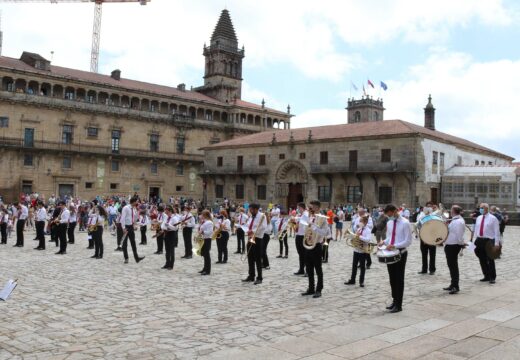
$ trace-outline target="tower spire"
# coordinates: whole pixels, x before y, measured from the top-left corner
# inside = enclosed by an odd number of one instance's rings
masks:
[[[435,109],[432,103],[432,100],[431,93],[428,98],[428,102],[424,109],[425,115],[425,120],[424,127],[429,129],[431,130],[435,130]]]

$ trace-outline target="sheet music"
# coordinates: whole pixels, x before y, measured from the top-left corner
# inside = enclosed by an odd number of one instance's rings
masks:
[[[0,300],[6,301],[17,285],[17,283],[15,280],[9,279],[3,289],[0,292]]]

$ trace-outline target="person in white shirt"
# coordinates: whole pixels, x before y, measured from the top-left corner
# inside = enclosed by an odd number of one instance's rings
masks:
[[[270,269],[268,256],[267,251],[268,246],[270,239],[271,236],[276,228],[276,222],[275,222],[273,227],[273,223],[270,219],[268,214],[266,214],[267,219],[267,227],[264,233],[263,241],[262,260],[262,268],[265,269],[269,270]]]
[[[13,216],[17,218],[16,225],[16,235],[17,241],[14,247],[23,247],[24,245],[24,234],[23,234],[25,223],[27,219],[28,215],[28,209],[25,205],[18,203],[15,204],[16,210],[16,216],[14,213]]]
[[[122,211],[121,223],[124,228],[124,237],[122,245],[124,258],[125,259],[124,263],[127,264],[128,262],[128,254],[127,247],[128,239],[130,239],[130,242],[136,263],[138,263],[145,258],[143,257],[139,257],[135,241],[135,237],[134,226],[138,221],[136,206],[137,206],[137,197],[134,196],[130,199],[130,203],[125,206]]]
[[[146,234],[147,230],[147,226],[149,222],[149,218],[146,210],[140,210],[139,223],[141,237],[141,240],[140,245],[147,245],[147,236]]]
[[[235,254],[240,254],[244,253],[245,249],[245,233],[243,228],[242,227],[246,224],[248,220],[248,216],[245,212],[244,208],[240,207],[237,215],[235,220],[236,228],[237,248],[237,252],[236,250]]]
[[[69,208],[70,215],[69,220],[67,232],[68,239],[68,243],[70,244],[74,244],[75,240],[74,232],[76,227],[77,221],[77,211],[75,205],[70,205]]]
[[[173,270],[175,258],[175,248],[177,245],[175,242],[175,236],[178,231],[178,223],[179,217],[175,214],[174,209],[170,204],[165,207],[164,213],[163,220],[161,224],[161,230],[164,234],[165,256],[165,265],[161,268],[168,270]]]
[[[3,204],[0,204],[0,226],[1,240],[0,244],[7,244],[7,229],[9,221],[9,215],[8,211],[4,206]]]
[[[272,229],[273,229],[272,232],[275,238],[276,236],[277,238],[278,233],[276,225],[279,219],[280,215],[280,209],[278,205],[274,205],[274,206],[271,211],[270,214]]]
[[[116,232],[117,244],[117,248],[113,251],[122,251],[122,249],[121,245],[123,237],[124,231],[122,226],[121,223],[122,207],[119,207],[117,210],[118,213],[114,222],[115,222]]]
[[[280,249],[278,258],[288,258],[288,229],[289,219],[284,211],[280,216],[278,221],[275,226],[276,226],[278,235],[278,239],[280,244]],[[285,247],[285,256],[283,256]]]
[[[298,225],[298,229],[296,233],[295,242],[296,247],[299,258],[299,267],[298,271],[293,274],[295,275],[305,275],[305,262],[303,242],[306,227],[304,224],[308,224],[310,220],[309,219],[309,213],[306,209],[304,203],[298,203],[297,208],[298,216],[296,217],[296,221]]]
[[[251,216],[247,224],[247,231],[248,241],[246,247],[248,258],[249,271],[248,272],[248,277],[242,280],[244,282],[254,282],[254,285],[261,284],[263,280],[262,273],[263,242],[264,234],[267,227],[267,222],[265,214],[261,213],[259,210],[259,204],[253,203],[249,205]],[[255,281],[255,264],[257,272]]]
[[[465,222],[461,215],[462,213],[462,208],[457,205],[453,205],[451,209],[451,220],[448,226],[448,236],[444,244],[444,248],[451,279],[451,284],[443,290],[449,291],[449,294],[455,294],[459,292],[459,279],[458,256],[461,250],[465,246],[464,242]]]
[[[222,264],[227,263],[228,257],[228,242],[230,235],[231,227],[231,223],[228,217],[227,211],[222,208],[215,224],[215,228],[220,228],[221,232],[220,237],[216,239],[218,252],[218,257],[217,264]]]
[[[365,252],[357,248],[353,248],[353,258],[351,276],[350,280],[344,283],[346,285],[355,285],[358,265],[359,265],[360,269],[360,273],[359,282],[360,287],[364,287],[365,271],[365,265],[367,257]],[[372,235],[370,228],[368,226],[368,216],[364,216],[360,218],[359,225],[360,225],[356,233],[356,234],[363,243],[368,243],[371,241]]]
[[[211,259],[210,254],[213,230],[214,228],[210,211],[205,209],[201,214],[201,223],[199,228],[199,232],[202,236],[204,240],[204,243],[201,250],[201,254],[204,259],[204,265],[203,269],[199,273],[202,275],[209,275],[211,272]]]
[[[343,228],[343,223],[345,219],[344,213],[340,206],[339,208],[338,206],[338,210],[336,214],[337,220],[337,222],[335,222],[335,240],[336,242],[339,238],[341,240],[343,236],[342,230]]]
[[[70,216],[70,211],[68,210],[64,201],[59,201],[58,205],[61,209],[61,213],[58,218],[57,237],[58,235],[60,250],[55,254],[62,255],[66,254],[67,242],[67,230],[69,222]]]
[[[496,274],[495,261],[488,256],[486,249],[487,243],[489,242],[491,246],[501,247],[502,241],[499,228],[499,223],[496,217],[489,212],[489,205],[486,203],[481,203],[479,209],[481,214],[477,219],[475,225],[473,237],[476,248],[475,249],[475,254],[479,259],[484,278],[481,279],[482,282],[488,281],[492,284],[494,284],[496,280]]]
[[[94,242],[95,253],[91,258],[99,259],[103,259],[103,254],[104,248],[102,235],[105,221],[107,217],[107,213],[104,207],[100,205],[96,205],[97,212],[96,210],[95,220],[94,220],[97,225],[96,231],[92,234]]]
[[[399,250],[401,257],[400,261],[392,264],[387,264],[388,271],[392,293],[393,303],[386,308],[393,313],[402,311],[402,305],[404,290],[404,284],[405,270],[407,258],[407,249],[411,244],[412,241],[410,225],[408,220],[400,216],[397,206],[390,204],[385,207],[384,212],[388,218],[386,239],[378,244],[381,246],[385,243],[387,250]]]
[[[422,269],[417,274],[427,274],[429,269],[430,276],[434,274],[436,270],[436,246],[427,244],[421,239],[420,244],[420,248],[422,255]],[[420,224],[420,222],[423,218],[432,214],[437,207],[431,202],[427,202],[422,212],[418,215],[417,219],[417,223]],[[430,259],[428,264],[428,254]]]
[[[192,208],[188,205],[186,205],[183,214],[181,218],[183,225],[182,232],[185,250],[185,254],[181,258],[187,259],[191,259],[193,255],[192,243],[192,239],[193,229],[195,226],[195,218],[191,212]]]
[[[163,250],[164,244],[165,234],[162,229],[162,225],[164,222],[166,216],[164,212],[165,212],[165,209],[163,205],[159,205],[157,208],[157,212],[158,211],[156,220],[160,227],[160,229],[156,231],[155,238],[156,236],[157,250],[154,254],[163,254]]]

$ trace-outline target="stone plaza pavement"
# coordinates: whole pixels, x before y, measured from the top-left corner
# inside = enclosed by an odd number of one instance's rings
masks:
[[[298,266],[293,237],[290,241],[289,259],[277,259],[278,241],[271,241],[268,251],[272,268],[265,271],[263,285],[244,284],[240,280],[247,276],[247,267],[234,252],[237,244],[234,237],[229,241],[230,261],[224,265],[213,264],[211,276],[201,276],[196,273],[202,268],[202,258],[182,260],[183,244],[178,246],[174,271],[162,270],[164,256],[154,255],[155,239],[149,239],[147,246],[138,246],[139,253],[146,256],[142,263],[123,264],[122,252],[114,252],[115,238],[105,231],[105,256],[103,260],[89,259],[94,251],[86,249],[86,233],[78,233],[76,244],[68,246],[68,255],[54,255],[54,244],[48,243],[47,251],[35,251],[34,233],[27,231],[24,249],[13,248],[14,233],[6,246],[0,246],[0,283],[10,278],[18,278],[19,284],[7,302],[0,302],[0,359],[332,359],[520,359],[520,270],[519,227],[506,228],[504,255],[497,263],[498,276],[496,285],[478,282],[481,276],[477,258],[466,251],[461,260],[461,293],[450,296],[441,289],[450,282],[443,250],[438,248],[436,275],[417,275],[420,265],[419,242],[414,240],[408,259],[403,313],[386,314],[384,308],[391,298],[386,268],[375,261],[372,269],[368,270],[364,288],[343,285],[350,275],[352,252],[342,241],[331,243],[330,262],[324,265],[325,287],[321,299],[300,296],[307,286],[307,279],[292,274]],[[216,245],[212,243],[212,262],[216,262]]]

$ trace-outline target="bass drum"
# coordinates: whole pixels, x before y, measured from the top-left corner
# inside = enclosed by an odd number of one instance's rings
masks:
[[[446,239],[448,235],[448,227],[442,217],[435,215],[428,215],[421,219],[418,223],[417,227],[419,231],[419,236],[421,240],[425,243],[429,245],[439,245],[443,243]]]

